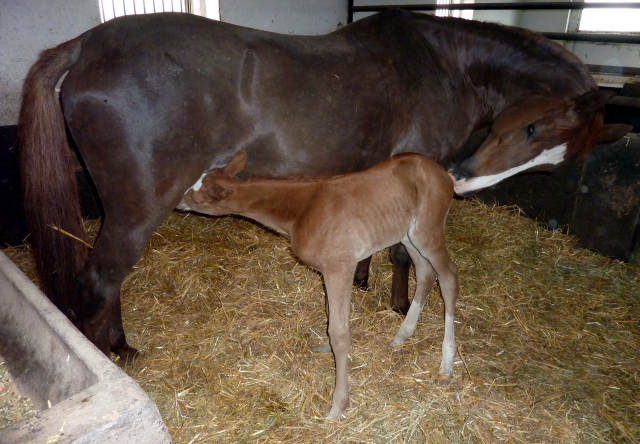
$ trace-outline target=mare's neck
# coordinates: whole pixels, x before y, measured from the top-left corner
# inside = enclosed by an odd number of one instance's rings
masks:
[[[539,35],[520,28],[508,27],[495,24],[456,19],[426,17],[419,20],[423,35],[438,56],[443,58],[443,63],[451,73],[460,72],[458,76],[449,76],[454,91],[459,91],[467,97],[467,105],[480,110],[473,125],[477,128],[491,121],[508,106],[521,100],[528,96],[538,94],[566,98],[573,98],[588,91],[597,89],[597,85],[582,62],[572,53],[560,45]]]
[[[319,182],[313,181],[292,181],[273,179],[260,179],[237,183],[233,188],[233,193],[227,203],[232,212],[252,219],[268,227],[285,236],[290,237],[293,225],[304,210],[319,186]]]

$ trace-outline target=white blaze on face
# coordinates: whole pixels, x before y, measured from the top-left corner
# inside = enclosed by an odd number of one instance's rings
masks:
[[[201,188],[203,180],[206,174],[207,173],[203,173],[195,184],[190,187],[190,189],[197,191]],[[189,190],[189,189],[184,193],[186,194]]]
[[[563,144],[548,150],[544,150],[541,154],[522,165],[510,169],[501,173],[492,175],[475,177],[468,180],[463,179],[459,180],[454,180],[454,189],[456,193],[462,195],[477,191],[494,185],[507,178],[519,173],[540,165],[557,165],[563,162],[566,152],[567,145]]]
[[[206,173],[203,173],[200,177],[196,183],[186,190],[184,194],[187,194],[190,190],[194,190],[197,191],[202,187],[202,183],[204,176],[205,178]],[[192,210],[186,203],[182,202],[180,202],[176,207],[176,209],[184,211],[188,211]]]

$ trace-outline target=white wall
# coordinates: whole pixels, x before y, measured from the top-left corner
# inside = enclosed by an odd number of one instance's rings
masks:
[[[476,11],[473,11],[473,20],[493,22],[511,26],[520,26],[523,11],[519,10],[487,10],[485,11],[480,10]],[[475,3],[496,3],[496,0],[476,0]],[[521,0],[499,0],[504,3],[511,3]]]
[[[56,45],[72,38],[100,23],[98,4],[98,0],[0,0],[0,125],[12,125],[17,123],[22,83],[29,68],[35,61],[42,50]]]
[[[347,0],[220,0],[220,20],[238,25],[265,30],[288,34],[314,35],[329,33],[346,24],[347,14]]]
[[[41,50],[63,42],[99,24],[98,0],[0,0],[0,125],[16,125],[20,101],[21,86],[27,71]],[[291,34],[321,34],[333,31],[339,26],[346,24],[347,0],[220,0],[220,10],[221,20],[245,26]],[[568,20],[568,11],[508,11],[478,11],[474,15],[475,19],[498,22],[525,27],[543,32],[566,31]],[[565,45],[577,54],[585,63],[597,65],[619,65],[640,68],[640,45],[624,45],[576,43],[569,42]],[[431,0],[358,0],[356,4],[394,3],[398,4],[423,3]],[[356,14],[356,19],[369,14]]]

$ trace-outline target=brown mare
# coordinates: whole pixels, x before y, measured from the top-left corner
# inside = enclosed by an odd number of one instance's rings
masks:
[[[211,170],[186,194],[178,208],[213,215],[238,214],[255,220],[289,238],[293,252],[302,260],[322,273],[327,293],[329,341],[336,360],[336,385],[328,418],[339,419],[349,403],[347,371],[351,339],[349,321],[353,275],[359,261],[386,247],[400,243],[406,248],[415,265],[417,286],[411,307],[391,345],[400,345],[414,333],[418,318],[437,276],[445,306],[445,326],[440,375],[452,376],[455,351],[454,309],[459,289],[457,268],[446,250],[444,231],[446,218],[453,195],[453,182],[442,167],[424,156],[413,153],[399,154],[365,171],[330,178],[301,180],[253,179],[242,181],[235,177],[246,167],[247,155],[241,150],[225,168]]]
[[[30,225],[32,243],[45,292],[104,353],[111,351],[126,359],[136,351],[127,344],[120,314],[120,287],[126,275],[141,255],[151,234],[205,171],[226,165],[237,152],[245,149],[250,157],[242,176],[332,175],[360,171],[402,152],[418,152],[444,165],[455,155],[472,132],[497,120],[490,138],[456,173],[458,190],[467,194],[487,185],[486,177],[501,179],[523,169],[550,169],[574,154],[590,150],[599,138],[617,138],[628,128],[602,126],[602,108],[609,96],[600,92],[584,65],[563,47],[530,31],[491,24],[388,10],[322,36],[289,36],[249,29],[186,14],[137,15],[114,19],[41,54],[26,78],[20,120],[20,156],[25,212]],[[52,224],[83,239],[68,133],[95,187],[104,212],[102,229],[89,256],[83,244],[51,228]],[[404,311],[408,304],[402,278],[393,304]],[[394,247],[394,265],[408,267]],[[58,99],[54,88],[66,71]]]

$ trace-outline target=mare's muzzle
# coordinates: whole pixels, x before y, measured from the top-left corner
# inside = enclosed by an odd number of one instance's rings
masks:
[[[456,165],[452,164],[448,169],[448,173],[452,176],[455,181],[464,180],[468,179],[471,175],[469,171],[465,168],[460,165]]]

